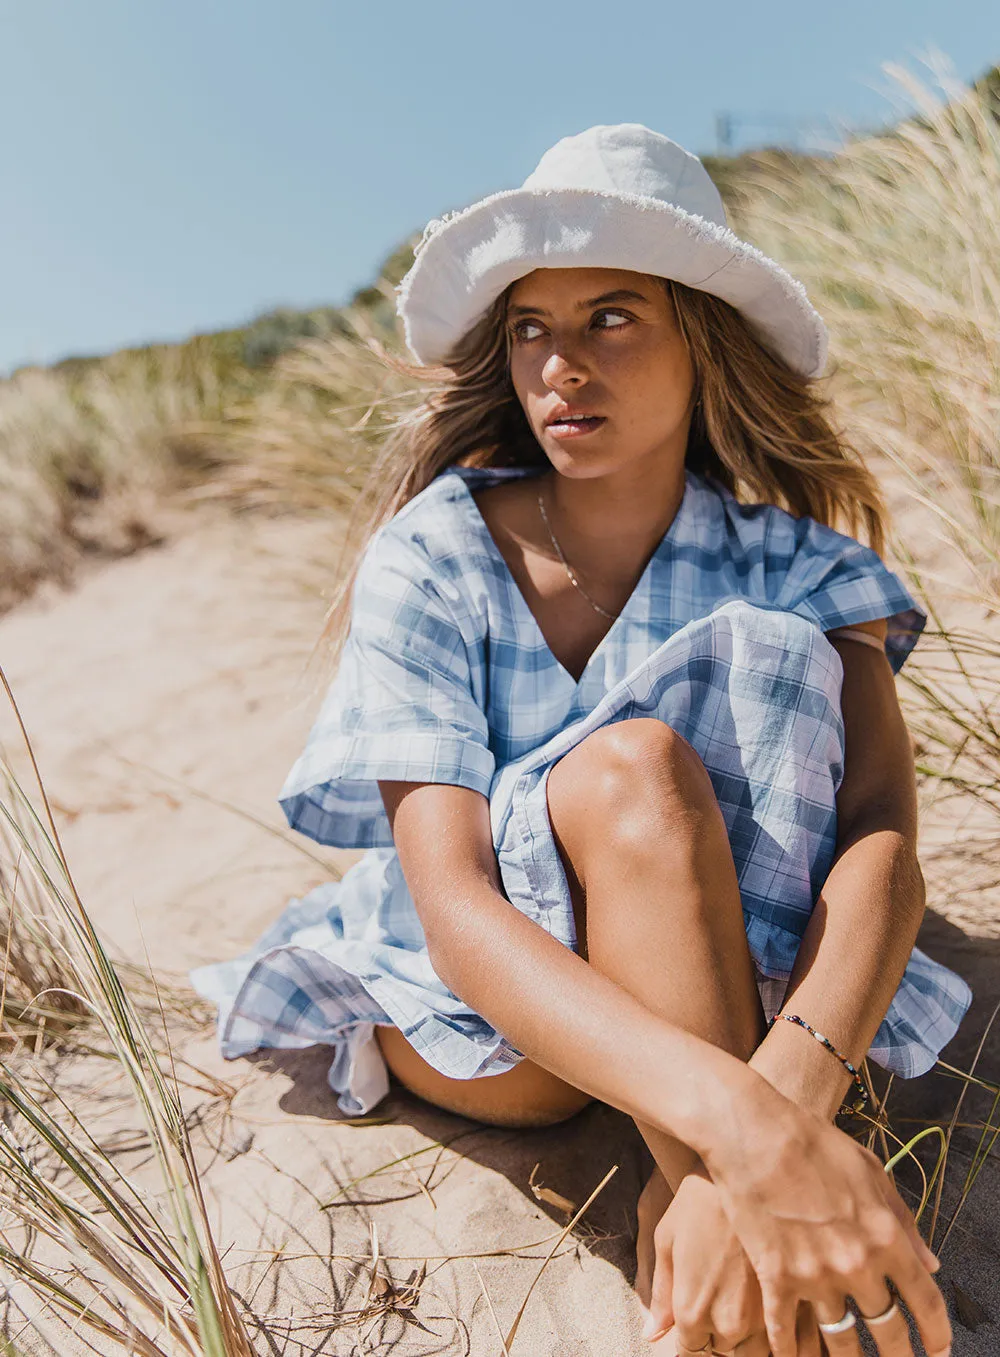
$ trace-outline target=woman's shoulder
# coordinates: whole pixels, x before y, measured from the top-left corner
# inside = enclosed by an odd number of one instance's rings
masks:
[[[794,559],[806,556],[843,558],[849,556],[874,562],[879,560],[875,552],[852,536],[827,525],[808,515],[796,515],[784,508],[770,502],[743,502],[720,483],[702,476],[700,482],[728,541],[730,549],[756,556],[765,555],[774,566],[784,558],[790,566]]]
[[[760,603],[804,615],[824,630],[882,618],[889,618],[886,651],[895,672],[901,666],[925,623],[927,616],[901,579],[888,567],[876,550],[810,516],[797,516],[771,503],[742,504],[727,489],[713,482],[709,488],[719,520],[715,537],[727,554],[726,571],[740,580],[743,592]]]
[[[470,519],[468,494],[460,478],[446,471],[435,478],[401,507],[372,534],[363,554],[363,561],[369,569],[388,560],[408,559],[414,564],[420,562],[427,568],[447,574],[460,569],[474,543],[473,523]]]
[[[413,599],[434,597],[446,604],[451,615],[463,618],[478,631],[496,570],[495,554],[487,528],[472,493],[474,489],[510,479],[489,469],[448,468],[437,476],[376,530],[364,549],[358,569],[358,593],[408,595]]]
[[[368,548],[379,555],[397,549],[419,556],[445,572],[468,569],[488,563],[491,558],[485,523],[473,496],[473,491],[525,478],[528,473],[525,469],[450,467],[440,473],[381,526],[373,536]]]

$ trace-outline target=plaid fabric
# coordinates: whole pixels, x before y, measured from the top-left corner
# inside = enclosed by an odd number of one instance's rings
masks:
[[[290,825],[322,843],[371,850],[345,877],[292,902],[266,936],[242,958],[192,973],[197,988],[218,1002],[222,1051],[229,1058],[263,1046],[301,1046],[324,1041],[338,1048],[330,1078],[347,1111],[369,1106],[382,1089],[372,1025],[392,1022],[442,1074],[464,1078],[499,1072],[521,1058],[508,1042],[437,980],[391,838],[375,779],[443,782],[470,787],[488,797],[500,873],[511,902],[568,946],[575,945],[572,905],[548,821],[544,782],[552,764],[603,724],[656,716],[685,736],[706,764],[724,815],[739,876],[748,940],[767,1010],[775,1011],[836,843],[835,795],[842,774],[841,665],[823,630],[889,616],[887,655],[897,672],[926,621],[906,589],[871,550],[806,518],[797,520],[771,506],[740,506],[722,487],[689,473],[683,503],[626,605],[577,681],[555,660],[476,507],[470,490],[503,474],[465,471],[442,475],[379,531],[363,557],[354,592],[351,632],[337,676],[279,798]],[[871,1050],[872,1058],[905,1077],[925,1072],[954,1032],[972,997],[965,981],[916,950]]]

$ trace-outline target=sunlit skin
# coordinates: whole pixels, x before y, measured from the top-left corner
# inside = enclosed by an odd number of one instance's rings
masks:
[[[516,282],[508,299],[507,326],[510,338],[510,374],[514,388],[535,435],[558,474],[573,482],[575,489],[607,494],[640,490],[646,503],[678,490],[693,402],[694,372],[667,290],[658,280],[624,270],[598,269],[539,269]],[[546,423],[564,402],[576,413],[600,416],[604,422],[595,431],[564,438]],[[601,486],[578,484],[600,480]],[[573,501],[583,508],[586,498]]]
[[[692,751],[660,722],[628,721],[589,736],[550,770],[548,809],[578,915],[579,955],[569,951],[512,907],[502,894],[486,798],[466,787],[380,782],[398,854],[440,977],[528,1057],[509,1072],[484,1079],[450,1080],[434,1071],[393,1027],[378,1029],[380,1044],[393,1073],[417,1095],[464,1115],[500,1125],[551,1125],[597,1097],[633,1115],[658,1166],[640,1204],[637,1290],[659,1328],[677,1323],[649,1349],[659,1356],[696,1350],[706,1333],[729,1333],[741,1357],[767,1357],[760,1292],[749,1256],[766,1259],[787,1295],[811,1296],[799,1309],[800,1332],[780,1357],[820,1357],[815,1318],[839,1319],[846,1292],[871,1316],[888,1304],[884,1276],[895,1280],[918,1321],[930,1357],[945,1353],[951,1332],[929,1258],[877,1163],[830,1125],[849,1083],[840,1063],[787,1022],[764,1031],[728,841],[707,775]],[[590,595],[611,614],[622,608],[681,503],[687,436],[695,395],[693,370],[668,295],[659,281],[621,269],[538,270],[517,282],[509,297],[510,371],[516,395],[552,468],[542,476],[477,492],[477,506],[556,659],[577,678],[610,625],[574,588],[552,548],[536,504],[540,488],[562,549]],[[868,646],[835,640],[844,668],[845,775],[838,796],[838,851],[802,942],[790,985],[797,1007],[858,1061],[870,1045],[912,949],[925,898],[915,851],[916,805],[912,757],[887,660]],[[903,1320],[878,1330],[882,1357],[907,1357],[912,1351]],[[555,430],[546,421],[565,412],[601,420]],[[861,1351],[849,1333],[830,1353],[854,1357]],[[861,625],[884,637],[885,620]]]
[[[677,512],[684,489],[684,458],[694,398],[694,372],[669,297],[660,280],[620,269],[543,269],[515,282],[508,304],[511,381],[526,416],[554,471],[539,482],[495,488],[478,496],[479,507],[557,658],[576,678],[610,624],[575,591],[554,553],[536,504],[541,483],[552,528],[585,589],[606,611],[616,614],[627,601],[649,559]],[[603,422],[593,431],[564,430],[547,423],[552,417],[565,412],[599,416]]]

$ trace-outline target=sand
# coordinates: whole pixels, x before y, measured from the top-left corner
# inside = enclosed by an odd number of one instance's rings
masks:
[[[179,978],[193,965],[234,955],[258,936],[291,896],[303,894],[356,856],[322,849],[288,832],[275,797],[310,725],[321,691],[304,667],[325,611],[313,562],[327,554],[337,526],[296,518],[231,517],[215,508],[177,514],[164,544],[116,562],[89,567],[69,592],[50,586],[0,620],[0,661],[21,705],[81,895],[116,952]],[[224,1063],[208,1028],[186,1037],[185,1056],[233,1086],[225,1102],[188,1090],[188,1101],[204,1109],[199,1144],[213,1211],[236,1285],[268,1322],[258,1350],[285,1353],[499,1354],[502,1350],[481,1286],[487,1287],[501,1325],[507,1328],[568,1216],[559,1206],[534,1196],[530,1179],[581,1204],[613,1165],[618,1170],[571,1239],[563,1242],[528,1303],[511,1357],[623,1357],[652,1350],[639,1339],[639,1314],[629,1285],[634,1267],[634,1204],[648,1160],[627,1117],[597,1105],[562,1127],[531,1133],[484,1129],[395,1093],[377,1110],[384,1124],[344,1125],[326,1083],[324,1050]],[[986,1165],[945,1251],[941,1282],[955,1316],[955,1285],[986,1311],[992,1321],[967,1328],[956,1318],[956,1357],[1000,1353],[1000,1174],[995,1157]],[[956,901],[941,890],[942,909],[929,911],[920,944],[971,980],[975,1006],[946,1056],[955,1065],[968,1064],[1000,990],[1000,907],[995,891]],[[403,1304],[407,1280],[424,1273],[416,1302],[380,1321],[346,1322],[344,1311],[363,1309],[369,1292],[372,1225]],[[956,1086],[938,1074],[896,1088],[897,1117],[948,1116]],[[399,1171],[347,1184],[392,1159],[422,1151]],[[958,1133],[950,1181],[960,1184],[969,1148]],[[993,1041],[982,1070],[1000,1078],[1000,1041]],[[0,738],[16,754],[6,712]]]

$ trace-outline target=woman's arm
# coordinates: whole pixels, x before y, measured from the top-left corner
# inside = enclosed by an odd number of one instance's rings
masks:
[[[768,1341],[774,1357],[795,1357],[798,1301],[884,1291],[884,1276],[892,1278],[915,1317],[931,1354],[943,1351],[950,1329],[942,1298],[926,1272],[926,1258],[908,1212],[874,1157],[808,1108],[798,1108],[748,1065],[658,1017],[519,912],[502,894],[486,798],[477,792],[444,785],[379,782],[401,864],[426,934],[432,962],[441,979],[533,1061],[569,1083],[688,1144],[704,1162],[761,1286]]]
[[[732,1122],[736,1106],[779,1112],[786,1101],[737,1058],[663,1020],[516,909],[502,893],[486,797],[468,789],[443,784],[379,783],[405,877],[425,931],[432,965],[444,983],[533,1061],[578,1088],[668,1132],[703,1154],[712,1155],[715,1128]]]
[[[798,953],[783,1009],[801,1015],[857,1063],[866,1052],[896,990],[912,948],[924,909],[923,883],[916,857],[916,800],[913,761],[890,667],[883,654],[865,644],[832,638],[843,660],[844,678],[841,703],[845,726],[845,775],[838,796],[838,851]],[[662,1221],[657,1238],[657,1263],[650,1311],[652,1332],[665,1327],[675,1311],[675,1284],[680,1295],[697,1291],[704,1311],[700,1323],[737,1293],[741,1275],[736,1267],[719,1268],[717,1259],[728,1256],[728,1226],[712,1197],[713,1187],[693,1180],[703,1172],[695,1167]],[[793,1024],[776,1022],[751,1059],[750,1064],[792,1102],[832,1120],[850,1086],[850,1077],[830,1054]],[[884,640],[886,623],[879,621],[854,626]]]
[[[914,767],[909,738],[899,707],[891,668],[883,653],[856,642],[833,639],[845,669],[841,703],[845,729],[845,775],[837,798],[838,852],[806,929],[782,1009],[799,1014],[857,1064],[868,1050],[901,979],[924,912],[924,886],[916,855],[916,799]],[[775,1023],[749,1064],[791,1100],[833,1118],[851,1082],[840,1064],[802,1030],[787,1022]],[[884,639],[886,623],[856,624],[857,628]]]

